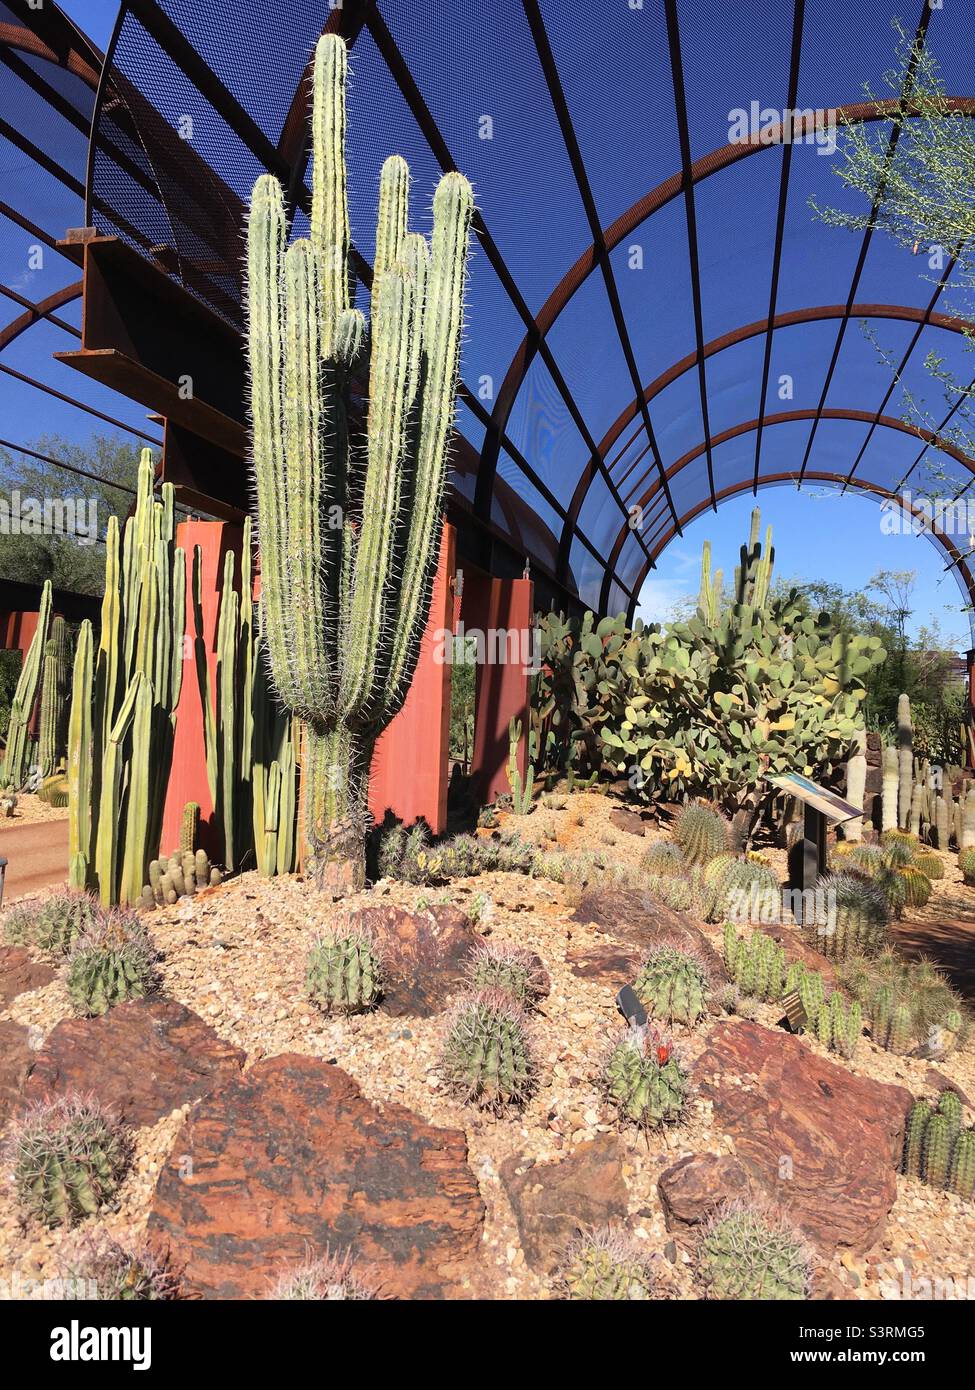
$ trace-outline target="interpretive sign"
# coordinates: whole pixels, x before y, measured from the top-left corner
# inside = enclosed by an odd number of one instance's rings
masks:
[[[827,871],[827,839],[826,820],[841,822],[862,816],[863,812],[831,790],[821,786],[802,774],[790,773],[768,778],[770,783],[785,794],[792,796],[804,804],[804,823],[802,844],[796,848],[796,861],[790,860],[790,874],[791,886],[804,892],[815,888],[820,876]]]

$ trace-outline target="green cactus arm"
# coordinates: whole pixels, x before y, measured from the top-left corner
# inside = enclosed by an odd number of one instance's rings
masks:
[[[373,272],[373,286],[377,283],[386,272],[403,259],[403,246],[408,228],[410,173],[406,162],[400,155],[391,155],[384,163],[380,176],[379,203]]]
[[[69,864],[73,888],[84,888],[87,875],[87,863],[91,850],[90,827],[90,812],[92,789],[92,760],[93,633],[91,622],[85,618],[79,631],[72,681],[72,692],[68,739]],[[83,866],[78,856],[83,856]]]
[[[140,901],[149,861],[152,857],[152,779],[154,775],[153,738],[154,701],[152,684],[144,673],[138,672],[134,678],[135,695],[130,724],[131,747],[124,842],[118,896],[119,902],[133,904]],[[126,733],[116,734],[121,724],[121,715],[112,736],[113,743],[119,743]]]
[[[211,698],[206,645],[204,637],[202,598],[202,550],[200,546],[194,546],[192,581],[193,609],[195,631],[194,650],[198,686],[203,714],[205,758],[211,802],[215,806],[217,802],[217,753],[215,720]]]
[[[313,77],[312,141],[314,149],[311,226],[311,240],[320,254],[323,279],[321,336],[324,359],[333,357],[335,332],[340,316],[351,306],[348,261],[351,240],[348,210],[345,155],[346,111],[346,92],[348,61],[346,46],[338,35],[326,34],[321,37],[316,46]]]

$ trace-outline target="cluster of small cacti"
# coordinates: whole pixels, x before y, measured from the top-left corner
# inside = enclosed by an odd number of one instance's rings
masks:
[[[965,1042],[971,1030],[971,1022],[965,1005],[942,972],[929,961],[908,961],[889,949],[873,960],[853,959],[840,966],[840,975],[845,988],[861,1003],[869,1020],[871,1036],[877,1045],[900,1054],[911,1053],[920,1043],[931,1057],[943,1057]]]
[[[947,1089],[941,1092],[936,1107],[924,1100],[917,1100],[912,1107],[906,1123],[903,1163],[903,1171],[907,1176],[922,1180],[932,1186],[947,1190],[967,1200],[975,1198],[975,1126],[963,1127],[964,1110],[962,1101],[957,1092]]]
[[[724,962],[729,977],[741,994],[774,1003],[782,997],[786,976],[786,958],[784,948],[766,933],[755,930],[749,941],[738,935],[733,924],[729,922],[725,925],[723,942]]]
[[[580,1234],[569,1246],[557,1274],[557,1280],[564,1299],[579,1301],[646,1301],[652,1299],[655,1285],[654,1261],[623,1228],[606,1227]]]
[[[863,1030],[862,1005],[857,998],[848,1004],[839,989],[827,994],[825,979],[821,973],[811,970],[803,961],[794,961],[787,972],[783,993],[786,997],[794,992],[798,995],[805,1018],[804,1031],[814,1037],[825,1047],[851,1060],[855,1054]]]
[[[509,995],[494,988],[462,998],[453,1009],[448,1020],[441,1061],[441,1072],[449,1088],[468,1102],[496,1112],[524,1102],[535,1087],[537,1068],[525,1012]]]
[[[687,864],[702,865],[728,849],[729,832],[727,822],[717,813],[701,805],[691,803],[685,806],[674,821],[673,837]]]
[[[533,1009],[548,990],[545,973],[537,956],[532,952],[506,942],[482,940],[474,948],[469,974],[470,988],[475,992],[496,990],[505,994],[526,1010]]]
[[[338,928],[322,934],[316,941],[309,954],[306,967],[305,990],[308,998],[326,1013],[359,1013],[374,1007],[382,995],[382,960],[374,935],[358,927]]]
[[[679,877],[686,872],[686,862],[678,845],[672,841],[655,841],[645,852],[641,861],[641,866],[648,876],[659,878]]]
[[[523,780],[519,770],[518,759],[522,733],[522,721],[512,719],[509,726],[509,759],[507,767],[507,777],[509,782],[512,812],[520,817],[529,814],[533,808],[533,797],[535,768],[529,763]]]
[[[812,1260],[809,1248],[799,1233],[790,1227],[782,1216],[762,1207],[740,1202],[723,1206],[712,1217],[702,1235],[698,1249],[697,1274],[709,1298],[725,1300],[805,1300],[808,1296],[811,1279]]]
[[[826,921],[814,920],[803,925],[806,938],[819,951],[832,960],[841,961],[853,956],[868,956],[877,954],[886,946],[890,911],[887,898],[876,882],[845,869],[823,877],[816,894],[822,893],[826,911]]]
[[[174,854],[168,859],[152,860],[149,865],[149,882],[143,888],[140,902],[142,907],[148,909],[176,903],[181,897],[190,896],[206,887],[219,885],[222,881],[222,872],[211,864],[205,850],[199,849],[194,852],[189,850]]]
[[[632,986],[650,1016],[670,1024],[677,1023],[692,1027],[705,1012],[709,983],[708,969],[696,953],[677,942],[663,942],[655,947],[643,964]]]
[[[144,1243],[121,1243],[105,1232],[85,1230],[82,1238],[66,1249],[59,1263],[58,1284],[63,1297],[85,1301],[170,1301],[180,1297],[180,1281],[164,1258]]]
[[[656,1128],[679,1120],[686,1104],[687,1079],[671,1041],[649,1027],[631,1029],[611,1050],[604,1072],[604,1085],[608,1097],[617,1109],[621,1122],[634,1124],[645,1129]]]
[[[282,1301],[302,1300],[321,1301],[359,1301],[374,1300],[380,1297],[378,1283],[357,1267],[350,1252],[342,1257],[327,1254],[322,1258],[308,1262],[280,1276],[268,1295],[268,1299]]]
[[[136,914],[126,909],[111,909],[100,913],[95,922],[75,940],[68,954],[65,969],[65,982],[75,1013],[84,1016],[100,1016],[116,1005],[151,993],[158,985],[156,966],[157,955],[144,928]]]
[[[12,944],[29,945],[41,951],[65,955],[77,938],[97,924],[102,914],[98,903],[91,895],[62,890],[48,897],[19,903],[5,912],[2,919],[5,939]]]
[[[23,1213],[50,1227],[72,1225],[97,1212],[102,1205],[113,1198],[128,1167],[132,1149],[130,1134],[93,1100],[70,1095],[35,1103],[14,1123],[5,1154],[12,1174],[18,1201]]]

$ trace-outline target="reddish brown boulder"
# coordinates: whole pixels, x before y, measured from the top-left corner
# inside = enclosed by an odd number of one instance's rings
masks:
[[[262,1061],[202,1102],[181,1131],[155,1189],[148,1234],[183,1269],[189,1294],[222,1299],[263,1298],[277,1276],[307,1259],[348,1250],[380,1280],[384,1294],[405,1298],[447,1297],[478,1248],[484,1212],[461,1130],[435,1128],[402,1106],[391,1104],[379,1109],[363,1097],[356,1082],[339,1067],[311,1057],[284,1055]]]
[[[22,1088],[31,1064],[36,1054],[29,1045],[30,1034],[28,1029],[12,1021],[0,1021],[0,1128],[5,1124],[7,1119],[19,1106]]]
[[[734,1138],[737,1156],[755,1182],[786,1208],[802,1230],[829,1249],[841,1245],[864,1251],[879,1238],[896,1195],[896,1173],[902,1153],[904,1122],[912,1098],[906,1090],[859,1077],[812,1052],[799,1038],[749,1022],[717,1024],[709,1036],[707,1050],[694,1065],[693,1076],[702,1098],[713,1103],[715,1128]]]
[[[566,953],[566,962],[577,976],[618,989],[624,984],[632,981],[643,963],[644,954],[637,946],[622,944],[597,943],[590,946],[571,946]]]
[[[374,933],[383,957],[384,983],[383,1011],[396,1017],[409,1016],[428,1017],[443,1010],[452,996],[463,985],[469,958],[477,937],[470,920],[456,908],[439,904],[421,912],[412,912],[392,902],[362,909],[351,916],[351,922]]]
[[[53,1029],[35,1058],[23,1092],[28,1100],[73,1090],[93,1093],[102,1103],[114,1109],[125,1122],[135,1127],[153,1124],[179,1106],[198,1099],[241,1070],[246,1053],[221,1039],[200,1017],[172,999],[133,1000],[113,1008],[102,1017],[64,1020]]]
[[[533,1164],[526,1158],[512,1158],[502,1164],[500,1171],[516,1220],[525,1257],[532,1267],[552,1273],[558,1266],[567,1245],[581,1230],[623,1221],[627,1215],[628,1195],[622,1172],[619,1142],[614,1135],[606,1135],[575,1148],[569,1157],[557,1162]]]
[[[49,963],[34,961],[26,949],[16,946],[1,946],[0,951],[0,1008],[5,1008],[20,994],[43,987],[55,979],[56,971]]]
[[[746,1197],[752,1189],[748,1174],[740,1161],[729,1155],[700,1154],[686,1157],[666,1170],[658,1179],[658,1192],[663,1206],[668,1230],[683,1231],[704,1221],[725,1201]]]
[[[726,977],[723,965],[704,932],[686,915],[673,910],[646,893],[636,890],[594,890],[586,892],[572,914],[571,920],[593,924],[597,931],[634,946],[644,953],[663,940],[678,940],[696,951],[706,961],[715,982],[723,981]]]
[[[638,836],[644,836],[648,828],[654,826],[655,822],[652,818],[625,808],[616,808],[611,811],[608,818],[611,825],[616,829],[626,833]]]

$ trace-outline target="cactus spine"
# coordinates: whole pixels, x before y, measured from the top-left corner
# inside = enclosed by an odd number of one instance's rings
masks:
[[[310,236],[287,246],[286,194],[274,176],[261,176],[253,189],[248,228],[249,346],[254,463],[262,561],[262,628],[274,683],[281,700],[306,722],[306,756],[303,761],[305,865],[322,887],[340,895],[363,884],[368,770],[377,736],[401,708],[412,678],[437,558],[447,451],[458,365],[467,246],[474,201],[469,183],[457,172],[445,175],[434,196],[432,245],[408,230],[408,167],[398,155],[387,160],[382,172],[372,299],[367,421],[363,448],[349,429],[351,374],[363,375],[363,317],[351,304],[352,279],[344,149],[347,52],[342,39],[328,33],[317,42],[313,79],[313,199]]]
[[[0,766],[0,788],[12,787],[16,792],[25,782],[29,773],[31,748],[30,727],[41,679],[42,661],[48,637],[52,598],[51,581],[45,581],[42,587],[37,626],[23,664],[11,704],[6,746],[3,762]]]

